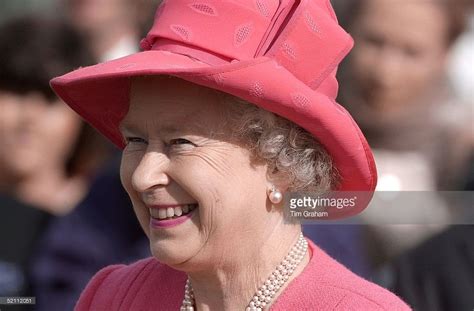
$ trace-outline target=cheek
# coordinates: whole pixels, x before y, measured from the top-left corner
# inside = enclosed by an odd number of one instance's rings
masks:
[[[370,76],[372,71],[375,66],[375,62],[374,53],[370,53],[369,51],[373,51],[375,49],[366,48],[362,46],[354,50],[354,51],[349,64],[351,72],[355,78],[354,81],[360,84],[364,84]]]
[[[214,153],[197,156],[195,161],[184,162],[179,166],[184,172],[178,176],[186,176],[182,183],[191,182],[194,186],[189,189],[189,193],[200,200],[201,202],[218,210],[209,210],[209,217],[219,217],[233,213],[245,213],[252,210],[253,206],[263,206],[265,201],[266,192],[266,166],[262,165],[251,166],[248,152],[244,149],[232,147],[216,154]],[[219,221],[232,221],[232,218],[224,218]]]
[[[13,124],[17,123],[18,121],[18,111],[17,107],[6,102],[1,102],[0,100],[0,129],[2,130],[0,133],[4,134],[3,130],[7,130],[13,128]]]
[[[177,174],[171,177],[176,180],[180,180],[184,185],[188,184],[190,189],[184,189],[191,191],[191,195],[212,192],[212,195],[220,197],[225,196],[229,196],[233,193],[237,192],[236,185],[242,183],[241,177],[243,168],[245,164],[238,156],[238,149],[230,146],[223,145],[204,150],[197,150],[192,154],[181,157],[172,163],[171,171]]]
[[[431,83],[435,79],[439,77],[443,71],[442,60],[434,55],[429,54],[411,64],[411,70],[407,72],[408,83],[413,83],[417,85],[422,85]]]
[[[72,111],[67,108],[59,107],[53,107],[45,119],[46,122],[49,123],[49,128],[51,128],[51,132],[61,132],[56,134],[59,138],[64,137],[69,137],[77,135],[79,131],[81,124],[80,119]]]
[[[22,122],[22,109],[21,105],[7,102],[0,102],[0,134],[2,137],[7,137],[15,133],[17,129],[21,126]]]
[[[80,133],[82,124],[81,121],[73,112],[62,107],[51,107],[51,109],[46,113],[40,123],[40,130],[42,134],[42,139],[45,141],[55,141],[54,147],[59,156],[65,156],[76,142]]]
[[[374,65],[377,60],[372,57],[375,55],[379,53],[379,49],[374,47],[375,46],[362,42],[355,49],[354,47],[353,57],[352,55],[353,62],[352,60],[353,66],[354,66],[359,69],[365,66],[369,66]]]

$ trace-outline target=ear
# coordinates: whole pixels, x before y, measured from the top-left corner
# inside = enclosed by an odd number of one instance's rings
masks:
[[[288,178],[283,174],[275,168],[272,172],[268,171],[267,172],[267,192],[271,191],[271,190],[273,186],[278,190],[283,193],[287,192],[290,186],[290,183]]]

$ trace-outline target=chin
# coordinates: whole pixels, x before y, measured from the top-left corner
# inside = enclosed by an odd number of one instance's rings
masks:
[[[202,255],[201,248],[197,247],[198,243],[191,243],[196,247],[188,247],[185,243],[174,242],[158,241],[152,242],[151,240],[150,245],[152,256],[160,262],[176,270],[188,273],[193,271],[197,271],[208,268],[208,269],[213,268],[212,259]]]
[[[174,267],[178,266],[187,261],[190,257],[190,253],[185,250],[183,244],[178,242],[167,240],[161,240],[157,241],[152,239],[150,242],[150,249],[153,257],[157,259],[160,262],[169,266]]]

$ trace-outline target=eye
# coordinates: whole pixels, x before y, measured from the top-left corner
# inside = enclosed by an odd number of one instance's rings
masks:
[[[367,34],[363,36],[363,39],[368,45],[379,48],[385,45],[384,39],[382,37],[372,34]]]
[[[169,145],[184,145],[189,144],[194,145],[193,143],[188,140],[182,138],[179,138],[175,139],[171,139],[169,143]]]
[[[141,138],[137,137],[125,137],[126,144],[134,143],[135,144],[144,143],[142,144],[147,144],[147,141]]]

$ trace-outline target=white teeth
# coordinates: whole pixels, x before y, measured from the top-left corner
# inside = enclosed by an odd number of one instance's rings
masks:
[[[163,208],[162,209],[158,209],[158,217],[159,219],[163,219],[167,218],[167,210]]]
[[[178,206],[174,208],[174,215],[178,216],[178,217],[182,215],[183,214],[181,206]]]
[[[186,204],[186,205],[164,208],[153,208],[149,209],[149,210],[151,217],[160,219],[173,218],[174,216],[178,217],[182,215],[192,211],[197,208],[197,204]]]

